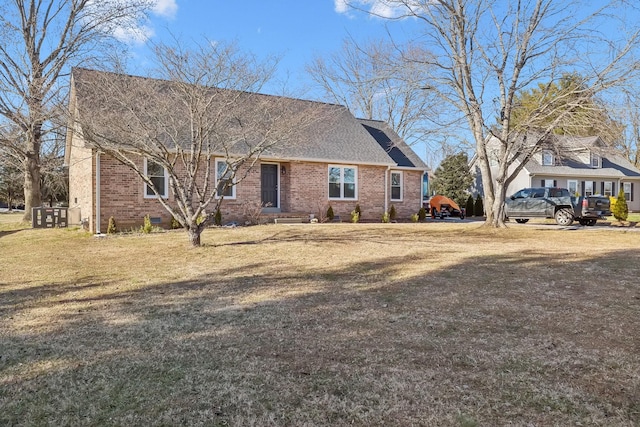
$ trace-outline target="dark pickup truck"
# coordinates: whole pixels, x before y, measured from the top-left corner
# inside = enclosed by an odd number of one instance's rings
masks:
[[[572,197],[567,189],[559,188],[526,188],[517,192],[505,201],[505,215],[509,218],[515,219],[517,223],[525,223],[532,218],[554,218],[557,224],[564,226],[571,225],[575,219],[582,225],[592,226],[596,224],[597,219],[610,215],[610,199],[605,196]]]

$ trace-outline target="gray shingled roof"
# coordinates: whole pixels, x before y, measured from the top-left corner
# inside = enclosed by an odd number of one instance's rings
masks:
[[[609,178],[640,177],[640,171],[626,159],[604,146],[600,138],[596,136],[579,137],[558,135],[553,135],[561,156],[559,165],[543,166],[538,161],[531,160],[525,165],[525,169],[531,174],[579,177],[596,177]],[[600,168],[595,168],[577,159],[577,153],[587,150],[594,151],[601,156],[602,164]]]
[[[242,93],[226,89],[204,88],[202,90],[215,90],[221,93],[231,93],[240,94],[238,102],[261,102],[286,103],[289,110],[294,112],[305,111],[322,111],[320,118],[309,123],[292,133],[284,143],[263,153],[262,157],[284,160],[301,160],[343,163],[387,165],[426,169],[425,165],[411,149],[384,122],[360,121],[344,106],[290,98],[251,93]],[[135,90],[135,86],[157,87],[158,96],[164,96],[163,91],[173,83],[167,81],[77,68],[72,72],[76,98],[80,114],[90,115],[100,111],[112,111],[109,105],[95,105],[99,103],[106,104],[110,102],[108,96],[95,96],[95,82],[111,79],[125,80],[127,85]],[[391,148],[380,138],[383,134],[393,143]]]
[[[387,153],[399,167],[409,167],[423,169],[429,169],[426,165],[413,150],[406,143],[386,122],[366,119],[357,119],[369,133]]]
[[[587,164],[573,160],[563,160],[563,165],[549,166],[544,166],[534,161],[528,162],[525,168],[529,173],[539,175],[573,176],[578,177],[587,176],[592,177],[604,177],[617,178],[632,177],[636,178],[640,177],[640,171],[624,158],[616,155],[611,155],[602,158],[602,168],[594,168]]]

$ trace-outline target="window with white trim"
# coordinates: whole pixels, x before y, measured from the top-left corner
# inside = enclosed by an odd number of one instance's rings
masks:
[[[610,181],[604,181],[603,184],[603,195],[605,196],[609,196],[609,197],[613,196],[613,183]]]
[[[344,166],[330,165],[328,168],[328,177],[329,199],[344,199],[353,200],[357,199],[357,167],[353,166]]]
[[[568,180],[567,183],[567,188],[572,196],[574,196],[578,195],[578,181],[576,180]]]
[[[145,158],[144,161],[144,173],[149,179],[152,182],[153,186],[159,195],[164,198],[168,198],[168,173],[165,167],[160,164]],[[145,189],[144,198],[155,198],[157,196],[152,187],[148,185],[145,185]]]
[[[545,166],[553,166],[554,164],[554,155],[552,151],[550,150],[543,150],[542,155],[542,165]]]
[[[556,181],[552,179],[544,179],[543,182],[543,186],[547,188],[552,188],[556,186]]]
[[[232,180],[232,173],[231,166],[223,159],[216,159],[216,172],[215,177],[217,189],[217,198],[224,196],[224,198],[233,199],[237,198],[236,197],[235,183]]]
[[[591,166],[595,168],[600,168],[601,166],[601,158],[598,154],[594,153],[591,153]]]
[[[403,176],[402,172],[399,171],[395,172],[391,172],[391,200],[396,201],[402,201],[403,197]]]
[[[584,184],[584,194],[585,196],[589,196],[593,195],[593,181],[585,181]]]
[[[624,182],[623,185],[623,189],[626,202],[627,201],[632,201],[632,183],[628,182]]]

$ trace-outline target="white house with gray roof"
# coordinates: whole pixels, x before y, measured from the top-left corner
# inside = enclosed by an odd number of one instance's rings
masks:
[[[507,189],[508,196],[523,188],[532,187],[559,187],[569,189],[572,193],[582,196],[596,194],[617,197],[619,190],[623,189],[630,211],[640,211],[640,170],[633,165],[625,158],[610,148],[597,136],[579,137],[552,135],[553,142],[538,152],[526,163],[521,171],[510,184]],[[482,188],[479,169],[472,159],[472,170],[476,175],[476,189],[481,192]],[[517,159],[511,170],[519,164]],[[491,153],[491,140],[488,146]]]

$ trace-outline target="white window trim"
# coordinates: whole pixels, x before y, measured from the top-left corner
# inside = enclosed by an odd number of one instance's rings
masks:
[[[554,153],[550,150],[543,150],[542,153],[542,157],[541,162],[542,166],[551,166],[555,165],[555,158]],[[550,162],[545,162],[545,155],[548,155],[550,158]]]
[[[624,182],[622,183],[623,187],[623,192],[628,203],[630,201],[632,194],[631,196],[631,191],[632,185],[631,187],[631,182]],[[628,195],[629,197],[626,196]],[[627,190],[628,188],[628,192]]]
[[[163,166],[164,178],[164,194],[160,194],[161,198],[167,199],[169,190],[169,178],[167,169]],[[143,194],[145,199],[154,199],[158,197],[155,193],[149,194],[147,192],[148,184],[145,182],[143,182]],[[144,175],[148,177],[148,173],[147,168],[149,160],[145,156],[144,161]],[[153,163],[160,164],[155,162]]]
[[[591,167],[596,168],[600,168],[602,164],[602,157],[595,153],[591,153],[590,160]],[[594,165],[594,160],[596,161],[595,163]]]
[[[220,179],[218,175],[218,163],[222,163],[226,164],[227,160],[224,158],[214,158],[215,183],[215,187],[217,190]],[[232,182],[231,191],[231,195],[222,196],[216,193],[215,199],[219,199],[222,198],[230,200],[236,200],[236,183],[235,178]]]
[[[358,200],[358,170],[357,166],[353,165],[344,165],[330,164],[327,168],[327,183],[328,199],[331,200],[350,200],[348,201]],[[329,172],[331,168],[340,168],[340,197],[333,197],[329,196],[329,180],[330,172]],[[344,169],[348,168],[354,169],[354,198],[348,198],[344,197]]]
[[[389,179],[390,187],[390,200],[393,201],[401,202],[403,201],[404,191],[404,174],[400,171],[392,171],[391,170]],[[394,199],[393,196],[393,191],[391,191],[393,188],[393,184],[392,175],[397,173],[400,177],[400,181],[399,185],[400,191],[400,196],[398,199]]]
[[[584,192],[585,196],[591,196],[595,194],[594,192],[594,188],[593,181],[585,181],[585,185]],[[590,193],[588,193],[588,189],[590,186]]]
[[[544,179],[544,187],[547,188],[553,188],[555,187],[554,182],[556,180],[552,179]],[[548,185],[549,184],[551,185]]]
[[[613,182],[611,181],[604,181],[603,184],[604,189],[603,193],[606,197],[607,193],[607,184],[609,185],[609,189],[610,193],[609,195],[610,197],[614,196],[613,191]]]
[[[571,184],[573,183],[575,186],[575,191],[572,192],[571,195],[574,196],[579,193],[579,187],[578,180],[568,180],[567,183],[567,190],[568,188],[571,193]]]

